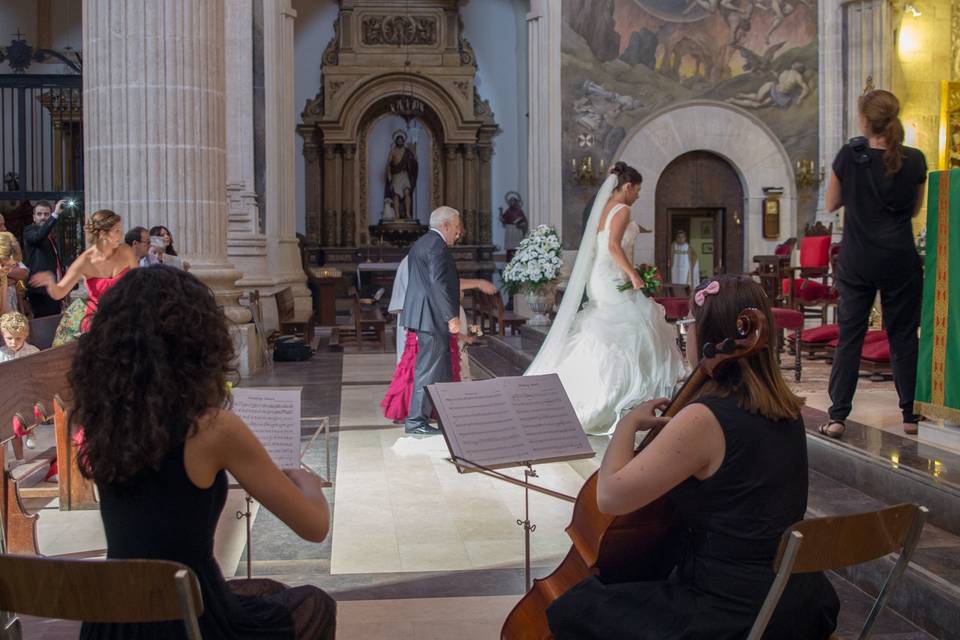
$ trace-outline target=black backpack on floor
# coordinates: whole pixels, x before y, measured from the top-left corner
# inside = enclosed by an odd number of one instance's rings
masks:
[[[309,360],[313,354],[312,349],[302,339],[291,336],[283,336],[276,339],[274,343],[273,360],[276,362],[296,362]]]

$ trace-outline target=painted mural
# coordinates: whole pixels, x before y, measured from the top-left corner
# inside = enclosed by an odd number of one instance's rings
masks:
[[[817,158],[818,108],[817,85],[818,52],[816,0],[563,0],[562,52],[564,180],[564,242],[571,249],[579,242],[586,208],[596,188],[585,175],[609,165],[628,132],[645,117],[668,106],[696,99],[724,100],[756,115],[780,138],[793,161]],[[815,198],[809,193],[800,201],[800,222],[813,216]],[[646,188],[654,188],[657,176],[646,176]]]

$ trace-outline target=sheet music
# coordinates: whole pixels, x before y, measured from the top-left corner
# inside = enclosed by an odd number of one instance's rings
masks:
[[[594,453],[557,375],[498,378],[474,382],[444,383],[429,386],[430,394],[439,414],[452,455],[485,466],[500,466],[539,461],[592,457]]]
[[[282,469],[295,469],[300,467],[301,400],[301,387],[273,388],[249,388],[243,387],[232,389],[233,403],[232,410],[246,423],[264,446],[275,463]]]

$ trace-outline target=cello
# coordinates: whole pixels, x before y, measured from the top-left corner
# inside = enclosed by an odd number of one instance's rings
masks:
[[[666,494],[628,515],[613,516],[602,513],[597,504],[598,472],[594,472],[586,481],[577,496],[570,524],[566,530],[573,544],[558,567],[548,576],[537,580],[507,616],[501,631],[501,640],[548,640],[553,637],[547,622],[546,610],[554,601],[583,580],[595,575],[610,583],[633,581],[665,579],[673,567],[680,540],[673,508]],[[702,347],[702,358],[663,412],[663,416],[672,417],[695,398],[704,384],[723,367],[738,359],[753,355],[768,345],[769,329],[765,316],[758,309],[744,309],[737,318],[737,337],[724,339],[720,344],[705,343]],[[661,430],[657,428],[649,431],[635,452],[640,452]]]

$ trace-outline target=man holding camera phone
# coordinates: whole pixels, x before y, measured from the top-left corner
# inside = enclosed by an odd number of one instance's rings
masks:
[[[25,260],[31,276],[41,272],[53,272],[58,281],[63,275],[64,271],[54,233],[55,226],[63,208],[73,206],[72,201],[60,200],[52,210],[48,201],[38,201],[33,207],[33,223],[24,229],[24,240]],[[30,286],[26,295],[35,318],[59,314],[62,310],[61,302],[52,298],[48,295],[45,287],[34,287]]]

